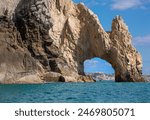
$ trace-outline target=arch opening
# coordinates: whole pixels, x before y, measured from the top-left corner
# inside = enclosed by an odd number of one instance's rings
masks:
[[[111,64],[104,60],[100,58],[95,57],[95,58],[85,60],[84,63],[84,71],[85,75],[89,75],[93,77],[93,79],[98,80],[96,81],[101,80],[115,80],[115,72],[112,66],[111,65]]]

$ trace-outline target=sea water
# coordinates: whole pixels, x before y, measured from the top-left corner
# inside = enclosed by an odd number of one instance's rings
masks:
[[[78,102],[85,103],[135,103],[146,103],[150,102],[150,83],[118,83],[111,81],[98,81],[100,82],[86,83],[57,83],[41,84],[37,84],[31,85],[33,84],[19,85],[0,85],[0,103],[29,103],[80,103]]]

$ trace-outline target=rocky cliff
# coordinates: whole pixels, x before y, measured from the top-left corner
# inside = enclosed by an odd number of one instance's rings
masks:
[[[0,57],[1,55],[0,64],[0,83],[38,83],[55,81],[66,82],[88,82],[95,81],[90,77],[85,75],[83,69],[83,62],[88,59],[95,57],[98,57],[107,61],[111,64],[115,71],[115,80],[118,82],[123,82],[127,81],[134,82],[138,81],[139,82],[144,81],[142,77],[142,60],[140,55],[134,47],[132,46],[131,41],[132,38],[128,30],[128,28],[121,17],[117,16],[112,23],[112,30],[109,32],[105,32],[97,16],[90,10],[82,4],[75,4],[70,0],[0,0]]]

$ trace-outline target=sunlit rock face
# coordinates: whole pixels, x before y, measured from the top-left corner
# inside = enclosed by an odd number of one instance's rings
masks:
[[[141,77],[142,73],[142,59],[140,53],[132,46],[131,41],[132,37],[129,32],[128,29],[127,25],[125,24],[123,20],[120,16],[116,16],[116,17],[117,18],[113,19],[112,26],[112,30],[109,34],[112,42],[111,46],[112,44],[110,55],[110,62],[115,70],[115,77],[116,81],[120,81],[118,82],[125,81],[131,81],[129,82],[136,81],[143,81],[143,78]]]
[[[142,77],[142,62],[140,54],[136,50],[131,43],[131,36],[122,18],[118,16],[113,20],[112,25],[112,31],[106,33],[102,27],[100,22],[97,16],[90,10],[82,4],[75,4],[70,0],[17,0],[13,1],[9,0],[4,1],[2,0],[0,6],[0,8],[4,11],[0,13],[0,29],[1,49],[11,49],[6,52],[1,51],[0,54],[1,56],[5,55],[6,56],[8,55],[11,59],[4,57],[4,61],[0,61],[0,69],[1,73],[0,80],[1,83],[26,83],[53,82],[89,82],[94,81],[91,77],[85,76],[83,70],[83,62],[88,59],[95,57],[98,57],[107,61],[111,64],[115,71],[115,77],[116,81],[121,82],[129,81],[133,82],[138,81],[144,81]],[[10,56],[12,50],[16,65],[15,66],[12,61],[13,57]],[[13,30],[3,24],[5,23],[9,24],[11,23]],[[3,69],[8,67],[10,66],[9,73],[6,69],[4,76]],[[8,36],[9,42],[7,42],[4,36]],[[8,1],[10,5],[4,7]],[[9,44],[15,43],[15,47]],[[10,74],[8,79],[5,75]],[[14,68],[17,72],[12,72]],[[19,56],[17,60],[15,56]],[[21,75],[22,72],[26,74]],[[14,33],[13,37],[10,36]],[[11,42],[12,39],[15,42]],[[23,56],[28,56],[27,58]],[[2,29],[5,28],[5,31]],[[19,76],[15,76],[19,74]],[[6,46],[2,45],[5,44]]]

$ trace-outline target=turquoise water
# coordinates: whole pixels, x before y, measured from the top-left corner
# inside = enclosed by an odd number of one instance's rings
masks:
[[[117,83],[110,81],[99,81],[101,82],[89,83],[51,83],[47,84],[29,85],[0,85],[0,102],[3,103],[19,102],[27,103],[31,102],[32,103],[36,102],[41,103],[61,103],[63,102],[76,103],[80,102],[85,103],[85,102],[90,103],[113,103],[111,102],[120,103],[124,102],[127,103],[136,102],[141,103],[145,103],[149,102],[150,104],[150,83]]]

